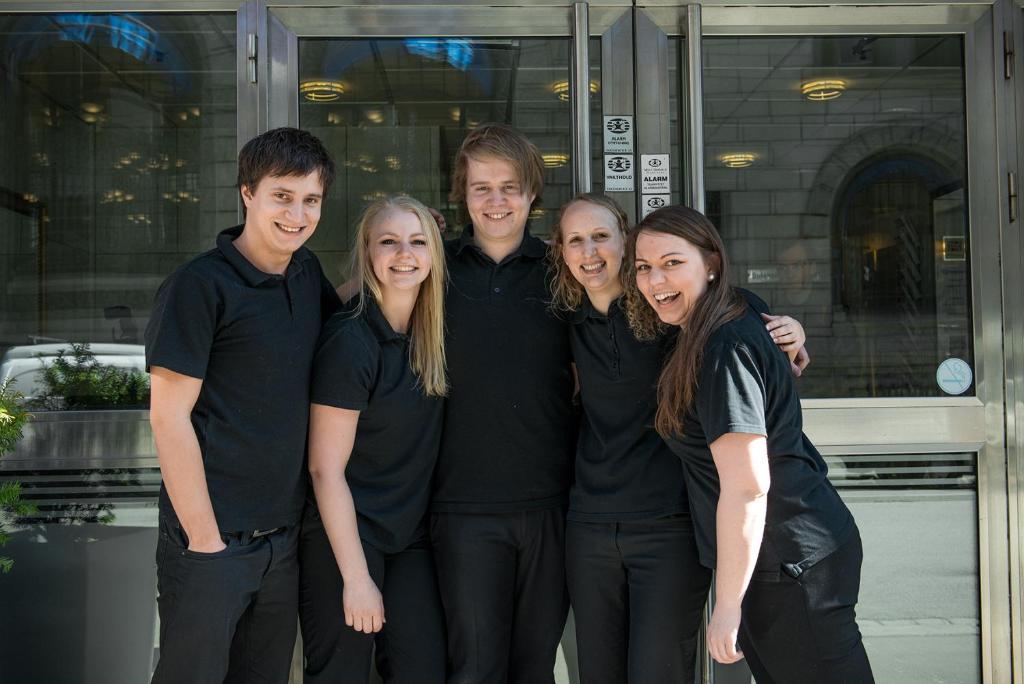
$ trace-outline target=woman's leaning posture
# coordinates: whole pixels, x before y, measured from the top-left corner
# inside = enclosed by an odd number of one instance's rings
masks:
[[[306,660],[305,682],[367,683],[375,646],[378,669],[385,682],[442,683],[445,676],[444,624],[426,525],[432,474],[439,446],[446,381],[443,312],[445,265],[441,238],[435,221],[421,203],[401,195],[376,202],[366,210],[359,225],[354,248],[354,275],[361,288],[359,296],[325,323],[313,369],[308,462],[316,501],[308,504],[300,544],[301,581],[300,618]]]
[[[571,314],[571,345],[579,379],[583,413],[566,529],[567,575],[575,615],[581,679],[584,684],[636,682],[693,682],[696,639],[710,582],[710,571],[700,565],[680,462],[653,428],[657,380],[667,350],[675,340],[674,331],[649,342],[637,341],[629,327],[621,298],[627,217],[611,199],[596,195],[581,195],[563,207],[553,235],[551,261],[556,269],[552,288],[555,307]],[[768,325],[780,345],[795,352],[803,346],[803,329],[792,319],[774,316]]]
[[[631,320],[641,335],[653,333],[661,322],[682,331],[659,379],[656,427],[681,458],[703,565],[715,569],[715,604],[708,632],[708,649],[717,661],[727,663],[746,658],[758,684],[800,682],[857,684],[874,681],[855,618],[862,557],[861,541],[854,519],[829,481],[824,460],[803,433],[800,403],[789,369],[756,315],[728,281],[728,263],[720,237],[707,217],[687,207],[671,206],[652,213],[631,234],[627,246],[635,267],[639,296],[630,296]]]

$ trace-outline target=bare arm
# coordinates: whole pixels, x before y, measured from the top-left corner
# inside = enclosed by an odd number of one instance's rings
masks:
[[[201,451],[191,420],[191,413],[202,387],[202,380],[154,366],[151,370],[151,400],[150,419],[163,480],[176,515],[187,535],[190,550],[206,553],[218,552],[224,548],[208,491]]]
[[[310,412],[309,468],[320,514],[344,582],[343,599],[346,624],[358,631],[368,633],[379,632],[384,622],[384,610],[381,594],[370,576],[359,535],[351,491],[345,477],[345,472],[353,447],[360,411],[343,409],[313,403]]]
[[[716,661],[723,663],[735,662],[743,657],[736,645],[743,597],[750,582],[759,552],[764,530],[767,498],[770,481],[766,441],[764,436],[742,433],[727,433],[710,445],[722,487],[717,508],[717,559],[715,589],[715,604],[708,632],[708,649]]]

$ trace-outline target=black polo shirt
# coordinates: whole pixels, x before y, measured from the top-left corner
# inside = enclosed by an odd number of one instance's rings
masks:
[[[305,495],[305,459],[310,372],[324,309],[338,302],[315,256],[304,247],[295,252],[284,276],[263,273],[247,260],[232,243],[243,232],[242,225],[220,233],[216,248],[192,259],[169,276],[159,288],[145,335],[147,367],[158,366],[204,381],[191,418],[200,445],[208,488],[216,519],[221,531],[242,531],[294,524],[299,520]],[[160,511],[174,514],[165,489],[161,487]]]
[[[574,314],[571,329],[571,348],[578,372],[583,413],[577,450],[574,483],[570,494],[569,519],[590,522],[638,520],[688,512],[680,462],[652,427],[657,407],[656,388],[666,350],[674,335],[651,342],[639,342],[633,334],[618,299],[610,304],[607,316],[602,315],[586,300]]]
[[[549,272],[544,242],[526,232],[519,248],[497,264],[472,243],[472,227],[467,227],[460,238],[445,244],[450,279],[446,299],[446,349],[450,383],[432,509],[450,512],[512,512],[564,505],[570,483],[577,422],[572,404],[573,387],[568,322],[550,312]]]
[[[653,428],[657,407],[657,386],[665,358],[674,346],[678,331],[675,327],[659,340],[647,342],[638,341],[631,330],[619,298],[610,304],[607,315],[600,314],[587,298],[574,313],[571,328],[571,347],[579,378],[583,415],[576,455],[574,483],[570,493],[569,520],[600,522],[639,520],[689,512],[681,462]],[[767,312],[767,305],[752,292],[740,290],[757,311]]]
[[[767,498],[767,519],[757,568],[777,571],[781,565],[796,574],[829,554],[845,541],[854,528],[852,516],[829,481],[825,462],[802,431],[801,407],[787,357],[779,352],[756,312],[749,310],[742,318],[727,323],[713,333],[705,349],[696,400],[684,418],[684,435],[667,441],[682,460],[702,564],[715,568],[716,510],[720,488],[718,474],[708,445],[729,432],[766,435],[771,480]]]
[[[410,337],[394,331],[371,295],[358,318],[348,311],[335,313],[324,326],[315,358],[311,399],[312,403],[360,411],[355,441],[345,474],[354,501],[360,538],[387,554],[400,552],[426,535],[425,521],[431,490],[431,479],[440,443],[444,399],[425,395],[409,362]]]

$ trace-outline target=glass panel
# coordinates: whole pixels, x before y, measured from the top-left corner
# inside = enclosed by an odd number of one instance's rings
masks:
[[[812,363],[800,381],[803,397],[941,396],[945,392],[974,394],[967,376],[938,374],[940,362],[954,357],[973,364],[967,220],[963,40],[961,36],[852,37],[709,37],[704,40],[705,136],[707,208],[729,247],[735,284],[751,288],[767,300],[775,312],[799,317],[807,330]]]
[[[157,468],[38,471],[5,472],[0,480],[11,478],[22,482],[23,498],[39,506],[39,513],[8,527],[12,537],[2,552],[14,559],[14,568],[0,580],[0,602],[8,619],[0,620],[0,660],[3,664],[5,682],[80,682],[84,684],[149,681],[155,661],[158,629],[154,559],[157,537],[156,499],[161,477]]]
[[[0,381],[14,377],[14,387],[28,396],[36,410],[144,407],[149,401],[141,338],[157,286],[174,267],[198,252],[212,247],[215,232],[236,222],[235,157],[235,15],[74,14],[0,15],[0,51],[4,55],[0,93],[4,108],[0,123],[0,366]]]
[[[858,619],[877,681],[910,684],[964,684],[981,681],[977,487],[976,455],[968,453],[932,454],[827,456],[830,477],[856,518],[865,548]]]
[[[338,163],[339,175],[324,208],[324,221],[310,242],[334,282],[345,279],[350,230],[365,205],[383,194],[404,192],[442,211],[456,233],[461,223],[457,207],[448,201],[452,160],[467,132],[482,122],[505,122],[522,130],[538,145],[547,167],[543,197],[536,202],[530,229],[534,234],[547,235],[556,209],[572,195],[570,104],[569,91],[571,39],[464,38],[452,39],[421,38],[377,40],[312,39],[299,41],[299,125],[322,139]]]
[[[976,453],[943,454],[857,455],[825,456],[831,480],[856,518],[863,544],[864,554],[857,618],[876,681],[909,684],[967,684],[981,682],[977,486]],[[715,664],[716,682],[731,684],[752,684],[752,679],[744,661],[727,667]]]

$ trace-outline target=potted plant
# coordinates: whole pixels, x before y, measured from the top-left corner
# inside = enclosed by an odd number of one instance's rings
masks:
[[[0,385],[0,457],[13,450],[16,444],[22,437],[24,427],[30,416],[22,405],[20,394],[9,389],[10,382]],[[21,484],[14,481],[2,481],[0,485],[0,548],[6,545],[9,538],[8,528],[11,522],[19,516],[30,514],[36,510],[34,506],[21,500]],[[7,573],[13,566],[13,559],[0,554],[0,572]]]

